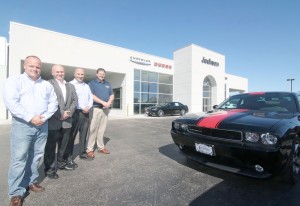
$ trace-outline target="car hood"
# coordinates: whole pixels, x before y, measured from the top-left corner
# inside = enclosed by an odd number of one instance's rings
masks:
[[[160,106],[148,106],[150,107],[146,107],[145,109],[149,109],[160,108]]]
[[[250,110],[240,109],[236,109],[232,110],[219,110],[207,113],[195,113],[186,115],[184,118],[193,118],[197,126],[209,128],[229,129],[234,130],[253,130],[251,129],[260,130],[267,130],[271,129],[274,125],[280,123],[278,122],[286,121],[295,117],[294,113],[271,112],[265,111]]]

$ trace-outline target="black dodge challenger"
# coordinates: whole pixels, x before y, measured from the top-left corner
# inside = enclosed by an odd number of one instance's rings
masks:
[[[157,116],[161,117],[167,115],[177,115],[177,114],[182,116],[186,113],[188,112],[188,107],[185,105],[179,102],[164,102],[166,103],[161,103],[155,106],[146,107],[145,109],[145,113],[149,116]]]
[[[178,118],[172,122],[171,135],[174,142],[185,155],[190,158],[208,166],[227,171],[256,178],[267,178],[273,175],[281,175],[283,179],[291,184],[295,184],[299,178],[300,170],[300,118],[299,97],[297,93],[283,92],[256,92],[254,93],[245,93],[232,96],[219,105],[214,106],[214,110],[206,113],[191,113]]]

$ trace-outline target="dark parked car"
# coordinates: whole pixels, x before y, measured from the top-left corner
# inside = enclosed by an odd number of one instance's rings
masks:
[[[188,106],[181,104],[183,103],[177,102],[165,102],[167,103],[162,103],[155,106],[152,106],[145,108],[145,113],[149,116],[157,116],[161,117],[165,115],[180,115],[182,116],[188,112]]]
[[[256,178],[266,178],[272,175],[280,175],[291,184],[295,184],[299,178],[300,168],[300,118],[299,97],[296,93],[282,92],[258,92],[254,93],[245,93],[232,96],[219,105],[214,107],[214,110],[206,113],[192,114],[188,114],[183,117],[178,118],[172,122],[171,135],[175,143],[186,156],[208,166],[227,171]]]

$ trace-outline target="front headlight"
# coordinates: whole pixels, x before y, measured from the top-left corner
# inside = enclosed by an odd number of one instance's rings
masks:
[[[261,140],[263,144],[268,145],[272,145],[276,144],[278,139],[277,138],[275,135],[272,135],[268,133],[264,133],[266,134],[261,134]]]
[[[180,128],[180,124],[176,122],[174,124],[174,128],[177,130],[181,129]]]
[[[277,138],[275,135],[272,135],[268,133],[264,133],[262,134],[250,132],[245,132],[245,140],[249,142],[258,142],[260,138],[261,140],[261,142],[266,145],[272,145],[276,144],[278,139]]]
[[[187,131],[188,129],[188,125],[186,124],[175,122],[173,126],[174,128],[174,129],[182,131]]]
[[[188,125],[186,124],[182,124],[180,125],[181,127],[182,132],[183,131],[187,131],[188,129]]]
[[[246,132],[245,133],[245,137],[246,141],[253,142],[258,142],[259,138],[259,134],[258,133]]]

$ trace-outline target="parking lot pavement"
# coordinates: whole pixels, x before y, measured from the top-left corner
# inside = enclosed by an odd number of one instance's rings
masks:
[[[42,193],[31,193],[25,198],[24,206],[60,205],[65,206],[99,205],[114,206],[138,205],[142,206],[211,205],[226,205],[230,206],[241,205],[271,206],[290,205],[299,205],[300,184],[293,187],[284,184],[275,178],[266,180],[259,180],[248,178],[206,167],[185,158],[173,143],[170,134],[171,121],[177,117],[165,117],[161,118],[140,116],[133,118],[110,118],[105,136],[107,148],[111,151],[111,155],[96,154],[96,158],[92,161],[81,160],[75,155],[75,160],[80,166],[74,171],[59,171],[60,178],[56,181],[41,177],[41,185],[45,187],[46,191]],[[0,140],[1,167],[0,172],[0,205],[8,205],[9,201],[7,195],[7,172],[9,161],[9,124],[0,124],[1,133]],[[78,147],[76,142],[75,153]],[[40,171],[44,170],[41,165]]]

